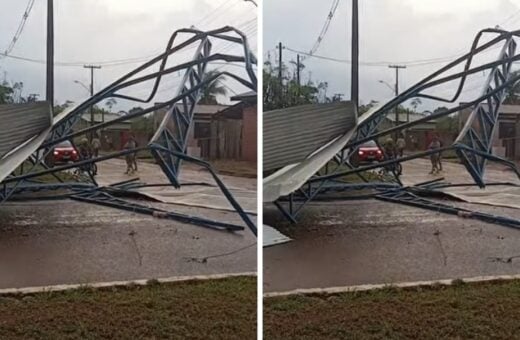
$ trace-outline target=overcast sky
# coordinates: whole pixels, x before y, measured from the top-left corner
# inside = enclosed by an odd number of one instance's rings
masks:
[[[410,61],[455,56],[469,50],[471,43],[478,30],[499,25],[507,29],[520,29],[520,0],[359,0],[360,39],[360,61],[370,62],[377,61],[387,61],[393,64],[398,64]],[[331,7],[332,0],[319,1],[311,0],[287,0],[283,1],[265,0],[264,5],[264,55],[276,55],[275,48],[278,41],[295,50],[309,51],[317,38]],[[351,17],[351,0],[340,0],[339,6],[323,41],[315,54],[340,59],[350,59]],[[350,98],[350,65],[346,64],[309,58],[303,62],[306,66],[304,80],[309,79],[309,70],[314,81],[327,81],[329,85],[328,96],[338,93],[346,94],[346,98]],[[360,66],[360,97],[362,102],[367,103],[372,99],[382,100],[392,95],[392,89],[378,81],[382,80],[394,87],[395,71],[385,66]],[[445,60],[439,63],[420,66],[412,66],[400,71],[400,90],[405,89],[435,70],[446,64]],[[484,74],[469,82],[464,97],[473,95],[481,90]],[[283,57],[287,61],[295,59],[295,54],[286,50]],[[431,103],[424,103],[420,109],[432,109]],[[499,49],[488,53],[492,57],[497,55]],[[443,89],[443,94],[450,94],[449,89]]]
[[[251,46],[256,55],[257,41],[256,18],[256,7],[251,3],[240,0],[199,0],[193,1],[175,0],[55,0],[55,61],[60,62],[78,62],[92,63],[133,58],[146,59],[163,51],[170,36],[175,30],[192,26],[205,30],[231,25],[243,30],[249,36]],[[41,60],[45,60],[46,14],[46,0],[36,0],[20,39],[11,53],[12,55]],[[43,98],[45,91],[45,65],[41,64],[0,57],[0,81],[5,77],[9,82],[24,82],[24,94],[37,93]],[[73,80],[78,80],[89,86],[90,79],[89,71],[81,67],[57,67],[55,71],[55,101],[61,103],[68,99],[79,102],[88,92]],[[2,0],[2,11],[0,11],[0,52],[4,52],[13,37],[29,0]],[[95,72],[95,89],[99,90],[119,77],[140,65],[143,61],[136,63],[102,68]],[[218,42],[214,51],[225,48],[227,53],[240,53],[240,48],[227,49],[227,42]],[[175,79],[165,82],[163,96],[172,91],[176,83]],[[228,86],[236,93],[247,90],[233,81],[227,81]],[[225,68],[237,71],[236,67],[229,66]],[[142,93],[133,93],[145,95],[147,91],[142,89]],[[120,108],[129,109],[121,103]]]

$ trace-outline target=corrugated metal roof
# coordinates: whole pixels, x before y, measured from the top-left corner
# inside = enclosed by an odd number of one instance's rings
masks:
[[[36,103],[18,104],[10,104],[0,105],[0,160],[13,150],[50,127],[52,118],[49,104],[45,102],[34,102]]]
[[[274,170],[301,161],[318,149],[340,135],[351,129],[357,123],[352,102],[334,102],[336,103],[306,105],[264,112],[263,117],[263,161],[264,171]]]

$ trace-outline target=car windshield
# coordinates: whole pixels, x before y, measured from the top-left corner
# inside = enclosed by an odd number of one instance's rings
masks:
[[[377,147],[377,146],[376,142],[372,140],[373,141],[369,141],[362,144],[361,147],[371,148],[376,147]]]
[[[72,145],[70,141],[64,141],[62,142],[61,142],[57,145],[55,146],[58,148],[68,148],[72,147]]]

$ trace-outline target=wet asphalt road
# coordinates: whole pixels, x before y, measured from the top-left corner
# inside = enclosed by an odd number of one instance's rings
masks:
[[[299,225],[289,227],[281,220],[278,212],[270,207],[264,210],[264,223],[286,227],[279,228],[295,241],[264,249],[264,291],[286,291],[301,288],[315,288],[442,279],[451,279],[477,276],[520,273],[520,258],[508,259],[520,255],[520,230],[505,227],[416,208],[372,200],[374,201],[335,202],[325,208],[319,204],[308,205]],[[485,211],[507,215],[520,219],[520,210],[485,207]]]
[[[210,230],[169,220],[78,202],[65,200],[61,201],[10,203],[0,205],[0,288],[15,288],[61,284],[71,284],[120,280],[147,279],[176,276],[248,272],[256,271],[256,238],[247,230],[234,234]],[[240,224],[242,224],[236,213],[183,206],[153,204],[166,209]],[[218,256],[238,250],[236,254]],[[209,256],[217,256],[205,260]]]
[[[454,279],[468,277],[507,274],[520,274],[520,230],[432,211],[374,200],[362,201],[337,201],[330,203],[315,202],[305,207],[297,225],[289,225],[273,205],[264,206],[264,223],[276,227],[295,241],[264,249],[264,288],[266,292],[287,291],[302,288],[319,288],[366,284],[374,284],[443,279]],[[471,209],[520,219],[520,210],[477,204],[454,203],[448,203]],[[427,169],[419,162],[413,164],[406,176],[418,182],[428,178]],[[510,180],[510,173],[497,171],[492,173],[496,180]],[[452,177],[456,176],[460,169],[448,165],[450,171],[445,172]]]

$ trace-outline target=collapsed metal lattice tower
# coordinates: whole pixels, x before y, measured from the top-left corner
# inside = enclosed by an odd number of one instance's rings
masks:
[[[250,49],[245,34],[235,28],[228,26],[206,32],[191,28],[176,30],[169,40],[164,52],[120,78],[80,104],[54,117],[51,130],[47,134],[44,142],[33,140],[34,148],[29,160],[32,166],[23,168],[17,173],[12,173],[0,183],[0,204],[20,193],[34,191],[51,191],[59,189],[68,189],[69,193],[61,196],[154,215],[157,210],[112,196],[107,188],[98,185],[91,170],[87,170],[89,179],[86,183],[68,182],[59,177],[61,171],[80,167],[144,150],[150,151],[173,187],[178,188],[182,186],[179,177],[182,160],[205,168],[210,172],[220,190],[240,216],[249,229],[256,235],[257,229],[255,224],[243,209],[207,162],[187,155],[187,146],[188,132],[193,124],[194,109],[206,87],[220,77],[226,76],[238,82],[254,92],[257,88],[257,80],[254,67],[258,62]],[[56,145],[63,141],[86,135],[115,124],[152,113],[163,108],[169,108],[159,127],[146,146],[116,152],[90,159],[85,159],[66,165],[51,167],[45,161]],[[139,112],[129,114],[107,122],[103,122],[77,131],[72,130],[77,124],[87,109],[108,98],[118,98],[138,103],[151,103],[155,98],[162,80],[169,75],[180,72],[184,73],[181,82],[177,89],[169,99],[150,106]],[[166,217],[211,228],[242,231],[243,227],[197,217],[174,213],[163,212]],[[213,62],[240,63],[248,75],[244,78],[236,74],[216,68],[210,74],[208,67]],[[235,55],[212,51],[215,40],[242,47],[243,54]],[[148,81],[154,82],[149,95],[144,98],[133,97],[122,92],[146,83]],[[192,49],[196,50],[193,57],[188,61],[172,66],[168,65],[169,58]],[[45,174],[53,175],[58,183],[34,183],[34,179]],[[127,183],[119,183],[108,189],[124,191],[128,189]]]
[[[449,150],[454,150],[478,187],[484,188],[486,184],[484,177],[487,161],[491,160],[509,166],[519,178],[520,173],[514,163],[492,154],[492,140],[497,128],[499,110],[508,90],[520,81],[520,75],[512,72],[513,63],[520,60],[520,56],[517,52],[515,38],[520,37],[520,30],[510,32],[499,29],[484,29],[477,34],[469,52],[421,80],[399,95],[376,109],[361,116],[358,124],[352,132],[349,140],[338,148],[335,156],[315,173],[310,173],[305,183],[288,195],[280,197],[273,202],[288,220],[294,222],[305,205],[331,189],[338,190],[338,186],[346,190],[352,189],[353,185],[342,181],[339,185],[336,180],[349,175],[359,175],[365,183],[366,188],[378,190],[371,197],[382,197],[388,200],[389,195],[381,196],[381,192],[389,189],[382,183],[371,183],[362,176],[364,172],[401,163],[429,155]],[[393,159],[386,159],[382,162],[365,166],[355,166],[349,161],[361,144],[430,121],[458,112],[467,108],[473,108],[469,118],[453,144],[439,149],[431,150]],[[467,78],[472,75],[484,71],[490,72],[487,80],[483,86],[483,93],[476,98],[441,112],[383,130],[378,130],[385,117],[406,101],[416,98],[425,98],[444,103],[453,103],[459,100]],[[426,93],[451,81],[458,81],[458,86],[453,96],[446,98],[431,95]],[[474,66],[474,58],[478,55],[497,47],[502,47],[496,61]],[[393,181],[399,190],[391,189],[394,193],[410,190],[402,184],[395,172]],[[488,41],[481,43],[485,35],[494,35]],[[464,66],[462,72],[455,69],[460,66]],[[391,201],[403,203],[396,199]]]

